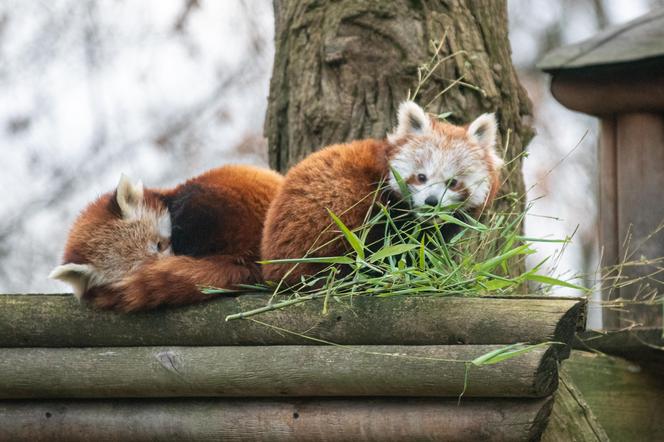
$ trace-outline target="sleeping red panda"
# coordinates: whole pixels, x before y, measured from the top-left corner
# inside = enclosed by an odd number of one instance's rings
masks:
[[[114,192],[105,194],[92,203],[79,215],[71,229],[65,249],[63,263],[52,271],[49,277],[69,283],[77,297],[97,307],[127,312],[154,308],[163,305],[177,305],[201,301],[211,297],[200,292],[198,285],[231,288],[238,284],[260,282],[261,276],[258,264],[261,234],[267,209],[283,179],[277,172],[247,166],[226,166],[212,170],[169,190],[147,189],[123,176]]]
[[[381,194],[381,198],[390,199],[401,194],[398,181],[392,170],[396,171],[408,187],[412,208],[458,204],[468,211],[478,214],[492,202],[499,188],[502,160],[495,152],[497,125],[494,114],[483,114],[467,126],[457,126],[441,122],[426,114],[415,102],[407,101],[399,106],[397,128],[383,140],[370,139],[329,146],[307,157],[287,173],[283,184],[268,211],[261,246],[261,260],[309,257],[339,256],[348,253],[348,247],[332,227],[328,209],[337,215],[352,230],[364,224],[366,215],[372,210],[373,200],[367,196],[375,193],[381,182],[387,183],[388,191]],[[278,281],[282,279],[289,284],[299,282],[302,276],[315,274],[325,267],[321,264],[301,263],[296,266],[292,264],[265,264],[262,269],[264,279]]]

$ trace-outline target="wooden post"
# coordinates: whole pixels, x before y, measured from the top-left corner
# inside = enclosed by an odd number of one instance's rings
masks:
[[[661,169],[664,164],[664,117],[660,114],[642,113],[618,115],[616,136],[617,150],[617,210],[619,250],[619,259],[627,258],[632,261],[661,258],[664,254],[664,230],[657,232],[657,228],[664,222],[664,205],[662,201],[662,189],[664,189],[664,174]],[[641,280],[637,283],[619,290],[621,298],[643,302],[640,304],[630,305],[620,313],[621,327],[641,326],[640,327],[662,328],[662,299],[655,300],[656,293],[652,293],[652,289],[662,292],[664,285],[661,273],[645,278],[662,266],[661,261],[658,265],[650,266],[643,265],[624,269],[623,274],[630,278]],[[652,301],[651,305],[646,304],[648,300]],[[631,241],[626,241],[631,235]]]
[[[607,308],[603,315],[603,328],[614,331],[629,328],[662,328],[662,293],[664,282],[661,271],[664,248],[664,206],[661,202],[661,190],[664,186],[664,176],[661,166],[664,162],[664,79],[661,73],[664,68],[664,48],[661,31],[664,25],[664,10],[654,10],[609,31],[600,33],[586,40],[551,51],[539,64],[540,68],[552,74],[551,93],[568,108],[600,117],[602,125],[599,149],[600,169],[600,245],[603,249],[603,266],[613,267],[612,271],[604,272],[604,276],[620,277],[620,281],[604,279],[602,286],[602,295]]]
[[[620,251],[618,232],[617,206],[618,202],[617,195],[618,191],[617,174],[616,116],[611,116],[601,120],[600,145],[598,149],[599,155],[599,168],[601,176],[599,182],[599,241],[602,260],[601,264],[604,268],[616,265],[619,261]],[[620,326],[619,315],[605,307],[602,311],[602,328],[609,330],[617,330]],[[619,298],[619,290],[613,288],[614,282],[605,279],[602,283],[602,301],[611,301]]]

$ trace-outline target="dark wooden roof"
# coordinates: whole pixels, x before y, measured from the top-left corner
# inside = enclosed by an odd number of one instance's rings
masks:
[[[664,9],[658,9],[625,24],[607,29],[585,41],[553,50],[542,59],[538,67],[552,75],[551,84],[551,92],[558,101],[570,109],[599,116],[635,112],[664,112]]]
[[[612,65],[655,58],[664,57],[664,8],[653,11],[629,22],[621,25],[608,28],[589,39],[579,43],[558,48],[551,51],[538,63],[538,67],[546,72],[553,72],[563,70]]]

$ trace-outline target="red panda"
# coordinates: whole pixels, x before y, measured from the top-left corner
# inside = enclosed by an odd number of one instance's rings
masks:
[[[372,210],[373,200],[368,195],[375,194],[381,181],[387,185],[389,192],[382,194],[401,196],[399,183],[393,172],[397,173],[406,184],[410,193],[412,207],[461,205],[465,209],[477,214],[493,200],[499,188],[502,160],[495,152],[497,124],[493,114],[483,114],[467,126],[457,126],[441,122],[427,114],[413,101],[405,101],[399,107],[397,128],[383,140],[369,139],[329,146],[307,157],[286,174],[284,183],[268,210],[261,246],[262,260],[345,255],[348,251],[347,243],[339,238],[338,229],[332,228],[328,209],[337,215],[352,230],[364,225],[366,214]],[[325,265],[311,263],[289,264],[264,264],[262,270],[264,279],[292,284],[300,281],[301,277],[319,272]]]
[[[150,309],[163,305],[176,305],[197,302],[210,298],[199,290],[199,285],[225,288],[262,281],[258,264],[261,234],[267,209],[283,180],[280,174],[267,170],[245,166],[225,166],[210,171],[168,190],[147,189],[123,176],[114,192],[105,194],[85,208],[73,224],[65,247],[63,263],[52,271],[49,277],[69,283],[77,297],[99,308],[128,312]]]

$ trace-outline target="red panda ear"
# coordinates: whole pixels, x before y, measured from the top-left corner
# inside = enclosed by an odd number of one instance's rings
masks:
[[[469,125],[467,132],[470,139],[478,144],[483,149],[487,152],[492,161],[494,169],[500,169],[504,162],[496,153],[497,133],[498,126],[496,121],[495,114],[491,113],[487,113],[480,116]]]
[[[494,150],[496,145],[497,129],[497,124],[495,116],[493,113],[486,113],[481,115],[470,124],[467,131],[469,137],[478,144],[485,150]]]
[[[396,128],[388,137],[389,141],[394,141],[399,138],[406,135],[420,135],[430,131],[431,124],[429,118],[423,109],[413,101],[405,101],[400,104],[398,111],[398,124]]]
[[[80,299],[88,287],[88,283],[94,274],[94,268],[87,264],[79,264],[70,263],[58,266],[49,274],[49,278],[62,281],[70,285],[75,296]]]
[[[123,216],[126,219],[133,219],[137,217],[138,208],[142,204],[143,200],[144,190],[142,182],[132,183],[130,179],[126,175],[122,174],[116,190],[116,200]]]

